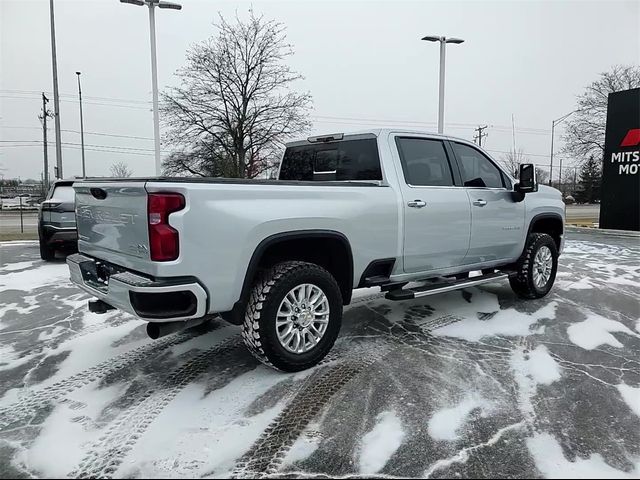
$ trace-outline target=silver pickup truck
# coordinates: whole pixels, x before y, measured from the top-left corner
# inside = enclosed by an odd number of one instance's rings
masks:
[[[242,324],[244,341],[259,361],[285,371],[298,371],[316,364],[329,352],[339,334],[343,306],[349,304],[355,288],[379,286],[390,300],[403,300],[508,279],[515,293],[524,298],[540,298],[552,288],[563,243],[565,208],[559,191],[536,183],[534,165],[521,165],[517,181],[474,143],[453,137],[383,128],[362,133],[319,136],[287,144],[277,180],[251,180],[212,178],[162,178],[89,180],[75,183],[79,253],[67,258],[73,282],[97,298],[88,306],[99,313],[116,307],[149,322],[147,332],[154,338],[200,323],[217,314],[235,324]]]

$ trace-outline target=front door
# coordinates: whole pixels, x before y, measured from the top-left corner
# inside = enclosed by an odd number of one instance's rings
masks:
[[[395,140],[405,181],[400,180],[404,217],[404,269],[405,273],[426,272],[462,265],[469,247],[471,218],[469,198],[464,188],[455,185],[454,172],[443,141],[439,139],[416,136],[397,136]]]
[[[515,201],[511,182],[490,159],[479,150],[468,144],[451,142],[459,163],[463,183],[471,205],[472,228],[470,245],[465,264],[483,263],[498,260],[510,260],[519,257],[523,247],[525,211],[524,201]]]

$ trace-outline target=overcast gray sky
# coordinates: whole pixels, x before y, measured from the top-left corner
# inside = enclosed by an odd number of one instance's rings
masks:
[[[310,91],[314,100],[313,133],[347,131],[379,126],[403,126],[436,131],[438,87],[438,45],[418,40],[428,33],[465,38],[465,44],[449,46],[447,54],[445,133],[471,139],[475,125],[489,124],[485,147],[497,157],[512,148],[512,113],[515,117],[516,143],[537,164],[549,164],[550,122],[575,108],[575,96],[601,72],[616,64],[640,64],[640,1],[413,1],[265,1],[241,2],[205,0],[182,0],[183,11],[157,11],[159,83],[161,87],[176,83],[175,73],[190,45],[216,33],[216,14],[244,16],[252,4],[255,11],[285,24],[296,53],[290,60],[292,66],[306,77],[296,87]],[[55,7],[64,169],[65,176],[81,174],[79,120],[75,71],[82,70],[87,171],[89,175],[107,174],[112,163],[125,160],[137,176],[154,173],[150,79],[149,40],[147,9],[121,4],[116,0],[55,0]],[[48,0],[0,0],[0,169],[4,177],[39,178],[42,171],[42,130],[37,116],[41,107],[40,92],[52,90]],[[55,163],[55,148],[49,147],[50,164]],[[52,128],[48,129],[50,142],[54,139]]]

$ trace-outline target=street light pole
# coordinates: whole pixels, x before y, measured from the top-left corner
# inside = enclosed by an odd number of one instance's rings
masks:
[[[446,48],[446,44],[449,43],[459,44],[464,42],[464,40],[456,38],[449,38],[442,36],[426,36],[421,39],[423,40],[435,42],[440,42],[440,59],[439,82],[439,95],[438,118],[438,133],[442,134],[444,129],[444,102],[445,80],[445,68]]]
[[[63,178],[62,157],[61,132],[60,121],[59,96],[58,87],[57,64],[55,33],[54,8],[53,0],[50,0],[50,22],[51,44],[52,57],[54,109],[54,118],[56,147],[56,178]]]
[[[580,110],[574,110],[557,119],[552,121],[551,142],[550,167],[550,171],[549,186],[552,186],[553,162],[554,148],[554,134],[555,126],[562,122],[571,115]],[[562,157],[560,157],[560,163],[559,170],[560,168],[559,177],[559,185],[561,189],[562,165]]]
[[[82,166],[82,177],[86,179],[85,156],[84,139],[83,118],[82,99],[80,78],[81,72],[77,71],[76,73],[78,82],[79,103],[80,111],[80,122],[81,144]]]
[[[167,9],[181,10],[182,6],[176,3],[160,0],[120,0],[121,3],[126,3],[141,6],[147,5],[149,9],[150,44],[151,54],[152,97],[153,105],[154,139],[155,161],[155,172],[157,176],[161,175],[160,137],[158,88],[157,73],[157,58],[156,45],[155,22],[155,7]]]

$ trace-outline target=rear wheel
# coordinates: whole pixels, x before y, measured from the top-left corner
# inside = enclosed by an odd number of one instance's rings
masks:
[[[517,270],[517,274],[509,279],[512,288],[516,294],[523,298],[530,299],[540,298],[548,294],[554,283],[558,264],[558,253],[556,244],[552,237],[547,234],[538,233],[534,233],[529,235],[524,251],[516,265]]]
[[[42,260],[49,261],[53,260],[55,257],[55,249],[49,246],[41,240],[40,239],[39,245],[40,255]]]
[[[281,370],[291,372],[303,370],[314,366],[324,358],[332,347],[340,331],[342,315],[342,298],[339,287],[333,276],[323,268],[311,263],[296,261],[291,261],[277,264],[262,275],[253,287],[247,307],[243,327],[243,340],[254,356],[263,363]]]

